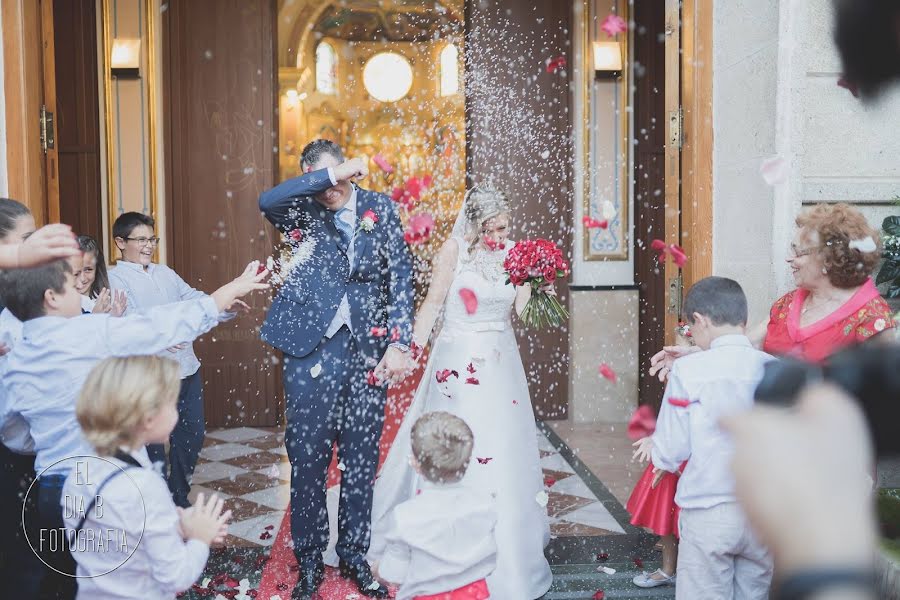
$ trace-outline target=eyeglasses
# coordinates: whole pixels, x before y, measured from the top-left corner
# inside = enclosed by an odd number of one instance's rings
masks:
[[[799,248],[795,245],[791,243],[790,250],[790,255],[796,258],[798,258],[812,254],[818,252],[821,248],[816,246],[805,248]]]
[[[160,238],[155,236],[149,238],[143,237],[133,238],[131,237],[123,238],[127,241],[136,241],[140,247],[144,247],[148,245],[148,244],[156,246],[160,242]]]

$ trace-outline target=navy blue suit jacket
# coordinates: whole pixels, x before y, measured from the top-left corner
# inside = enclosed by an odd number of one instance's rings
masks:
[[[412,332],[413,283],[411,255],[403,238],[402,226],[394,203],[386,195],[357,188],[357,223],[370,209],[380,218],[370,233],[357,227],[355,242],[355,263],[350,265],[334,222],[334,214],[315,201],[312,196],[333,186],[326,168],[288,180],[263,193],[259,200],[260,211],[284,234],[299,228],[304,240],[315,239],[315,247],[309,260],[295,268],[281,286],[269,310],[261,331],[262,340],[292,356],[303,357],[312,352],[321,341],[337,310],[344,294],[348,296],[352,329],[359,348],[367,358],[380,359],[392,339],[409,346]],[[387,328],[387,336],[371,335],[372,328]]]

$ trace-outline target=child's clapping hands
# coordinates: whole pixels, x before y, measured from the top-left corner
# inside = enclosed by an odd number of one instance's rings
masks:
[[[195,505],[185,509],[176,506],[180,519],[179,525],[182,536],[186,539],[197,539],[208,546],[214,543],[222,543],[227,535],[228,523],[232,514],[231,509],[223,512],[224,502],[218,495],[214,494],[207,500],[203,493],[199,493]]]

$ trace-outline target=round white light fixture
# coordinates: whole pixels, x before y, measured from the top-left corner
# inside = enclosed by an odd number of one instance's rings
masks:
[[[393,52],[381,52],[369,59],[363,70],[363,81],[365,88],[370,95],[381,102],[395,102],[405,97],[412,87],[413,77],[412,69],[407,59],[401,55]]]

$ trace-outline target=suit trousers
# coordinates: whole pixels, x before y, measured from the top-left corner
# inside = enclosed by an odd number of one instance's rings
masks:
[[[341,481],[336,552],[346,562],[355,563],[363,559],[369,548],[373,486],[379,459],[379,443],[384,420],[386,388],[368,385],[367,372],[374,367],[361,353],[348,328],[344,326],[331,338],[325,338],[309,355],[302,357],[285,355],[284,370],[287,421],[285,443],[292,469],[290,502],[292,539],[299,562],[317,558],[328,548],[329,532],[326,498],[327,473],[336,442],[341,471]]]
[[[190,482],[202,447],[205,434],[205,419],[203,401],[203,387],[200,369],[195,373],[182,379],[178,399],[178,421],[170,436],[169,452],[167,458],[164,444],[148,444],[147,449],[150,460],[154,462],[162,462],[164,466],[163,472],[175,504],[183,508],[190,506],[188,499],[190,488]]]

